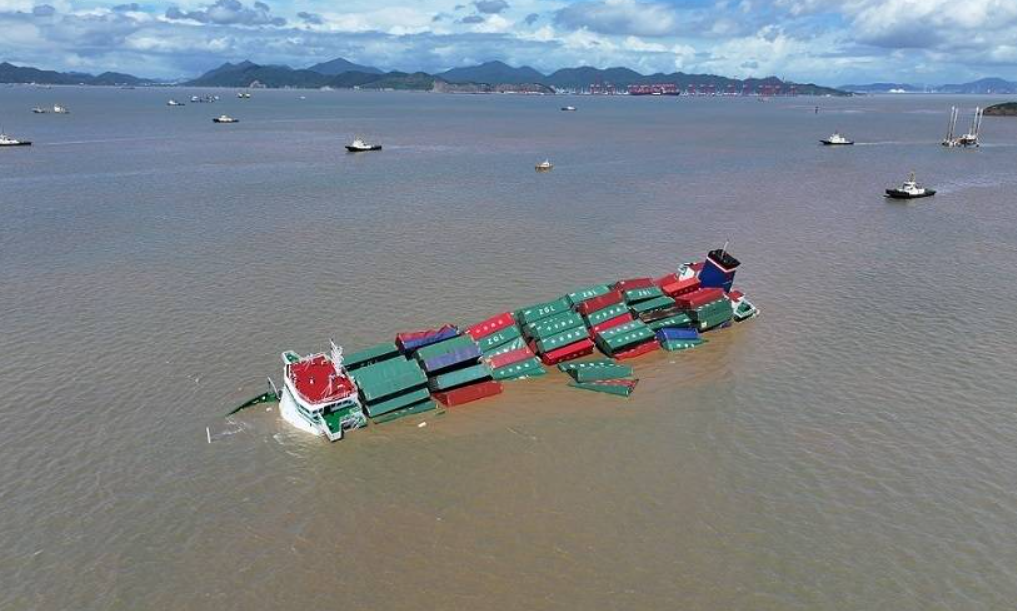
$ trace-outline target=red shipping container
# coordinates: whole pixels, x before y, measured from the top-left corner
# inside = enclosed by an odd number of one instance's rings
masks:
[[[648,288],[654,286],[652,278],[647,277],[645,278],[635,278],[627,279],[616,282],[613,288],[622,291],[643,288]]]
[[[528,347],[524,347],[509,352],[503,353],[487,359],[488,363],[492,369],[496,369],[522,361],[534,357],[534,352]]]
[[[717,300],[723,298],[725,294],[723,288],[717,287],[712,287],[708,288],[702,288],[687,294],[678,296],[675,300],[678,307],[685,309],[694,309],[698,307]]]
[[[678,273],[672,273],[659,278],[658,278],[653,281],[654,285],[658,287],[663,289],[665,285],[674,283],[679,281]]]
[[[626,313],[593,326],[591,330],[595,333],[598,333],[602,331],[634,320],[631,313]]]
[[[600,296],[592,298],[579,304],[576,309],[582,315],[587,315],[623,301],[623,296],[621,290],[615,289],[610,292]]]
[[[699,289],[701,284],[699,279],[695,277],[663,285],[661,288],[664,293],[672,298],[689,293]]]
[[[624,360],[638,357],[654,351],[658,350],[660,346],[656,339],[651,339],[651,340],[632,348],[613,354],[613,358],[617,360]]]
[[[540,356],[541,361],[548,366],[557,364],[563,362],[592,354],[594,350],[594,342],[587,338],[574,343],[548,352]]]
[[[731,301],[736,301],[740,299],[744,296],[743,292],[739,290],[733,290],[727,295]]]
[[[474,340],[478,340],[489,335],[513,325],[515,322],[513,315],[509,311],[495,316],[469,327],[466,331]]]
[[[433,397],[447,407],[459,405],[496,395],[502,393],[503,387],[500,382],[491,380],[442,392],[433,393]]]

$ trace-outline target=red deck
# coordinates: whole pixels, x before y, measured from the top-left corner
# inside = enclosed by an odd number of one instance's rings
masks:
[[[303,399],[311,404],[326,403],[340,400],[355,393],[356,389],[350,378],[337,372],[331,361],[324,355],[317,355],[289,366],[289,374],[294,386]]]

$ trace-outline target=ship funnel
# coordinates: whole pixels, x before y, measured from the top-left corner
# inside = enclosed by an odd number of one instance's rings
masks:
[[[723,248],[709,251],[703,268],[699,274],[701,286],[705,288],[712,287],[722,288],[726,292],[731,292],[736,270],[741,263]]]

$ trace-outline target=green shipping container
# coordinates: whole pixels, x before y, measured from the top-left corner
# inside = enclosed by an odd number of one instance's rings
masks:
[[[436,405],[433,400],[429,399],[383,415],[372,419],[373,424],[381,424],[395,420],[409,415],[421,413],[435,409]]]
[[[495,380],[508,380],[526,377],[544,375],[546,372],[538,358],[532,358],[497,369],[492,372],[492,378]]]
[[[398,395],[393,398],[371,403],[366,403],[365,406],[368,416],[373,418],[411,405],[426,400],[430,399],[430,393],[425,386],[407,393]]]
[[[589,286],[567,294],[567,297],[574,307],[585,301],[601,295],[603,295],[611,291],[611,288],[605,284]]]
[[[672,307],[675,305],[675,301],[671,298],[666,296],[659,297],[638,302],[639,303],[632,304],[631,308],[637,315],[656,310]]]
[[[396,345],[392,342],[387,342],[344,356],[343,360],[345,368],[351,371],[358,368],[378,362],[394,358],[400,354]]]
[[[529,336],[537,340],[546,338],[568,330],[574,328],[584,326],[583,318],[577,313],[572,311],[568,311],[542,320],[529,325]]]
[[[655,286],[651,287],[641,288],[626,290],[623,294],[626,302],[630,304],[656,298],[663,296],[663,291],[658,287]]]
[[[516,325],[512,325],[480,339],[477,343],[483,353],[486,353],[521,336],[520,328]]]
[[[400,357],[360,368],[351,374],[360,390],[365,402],[371,402],[407,389],[422,385],[427,382],[427,377],[416,362]]]
[[[595,382],[589,383],[572,382],[568,384],[572,387],[581,389],[626,397],[630,396],[634,390],[634,386],[615,385],[605,384],[599,384]]]
[[[483,358],[489,358],[525,347],[527,343],[520,337],[517,338],[505,343],[483,352]]]
[[[609,367],[617,364],[616,360],[610,359],[597,359],[599,360],[580,362],[570,362],[562,363],[557,366],[560,371],[566,373],[580,369],[600,367]]]
[[[515,313],[517,321],[522,324],[528,324],[566,311],[571,309],[571,304],[566,296],[556,300],[533,305],[519,310]]]
[[[705,318],[712,318],[719,315],[728,315],[733,314],[733,308],[730,301],[725,298],[704,305],[689,312],[691,319],[698,321]]]
[[[692,326],[693,322],[691,318],[686,314],[677,314],[677,315],[648,323],[647,324],[652,330],[656,331],[665,328],[688,328]]]
[[[622,365],[610,365],[612,366],[586,368],[578,369],[569,372],[575,381],[580,383],[627,378],[633,376],[633,370],[631,367]]]
[[[679,351],[696,347],[705,343],[705,340],[677,340],[673,341],[661,342],[662,348],[667,351]]]
[[[558,348],[569,345],[589,337],[588,330],[584,327],[577,327],[555,335],[542,339],[537,342],[537,347],[540,352],[545,353]]]
[[[415,355],[418,360],[422,362],[454,351],[463,348],[465,348],[476,345],[474,341],[469,335],[462,335],[433,344],[427,345],[420,348],[416,351]]]
[[[618,316],[628,313],[629,309],[624,303],[619,303],[589,314],[586,318],[587,322],[591,327],[607,321]]]
[[[637,320],[620,325],[604,331],[599,334],[596,340],[598,346],[607,353],[613,353],[625,347],[645,340],[654,337],[655,333],[644,323]]]
[[[475,365],[436,376],[430,380],[429,385],[432,391],[437,391],[446,390],[470,383],[480,381],[491,376],[491,372],[489,368],[486,364],[482,364]]]

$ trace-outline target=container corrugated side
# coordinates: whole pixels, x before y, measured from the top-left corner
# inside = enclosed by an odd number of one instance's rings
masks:
[[[392,398],[380,401],[365,403],[365,409],[369,417],[373,418],[411,405],[426,400],[430,399],[430,393],[426,387],[422,387],[406,393],[398,395]]]
[[[344,356],[343,363],[347,370],[351,371],[359,368],[365,366],[399,356],[399,350],[394,342],[385,342]]]
[[[556,349],[576,342],[589,337],[589,331],[584,327],[577,327],[537,341],[536,345],[539,352],[548,352]]]
[[[447,407],[451,407],[468,403],[499,394],[503,391],[503,385],[499,382],[491,380],[446,391],[434,393],[434,398]]]
[[[521,337],[521,332],[518,326],[512,325],[482,338],[477,342],[482,351],[486,353],[510,341]]]
[[[521,324],[528,324],[536,321],[571,309],[571,304],[567,297],[558,298],[560,299],[532,305],[521,309],[516,312],[516,320]]]
[[[536,340],[541,340],[577,327],[585,326],[583,319],[577,312],[569,311],[539,321],[529,326],[528,336]]]
[[[605,284],[600,284],[587,287],[571,292],[566,295],[574,307],[588,300],[605,294],[611,291],[611,287]]]
[[[504,312],[473,325],[465,330],[475,341],[515,324],[515,319],[511,312]]]
[[[532,356],[531,358],[496,369],[492,371],[492,378],[495,380],[508,380],[534,376],[544,375],[546,371],[539,360]]]
[[[489,367],[484,363],[475,365],[441,374],[429,380],[428,385],[432,391],[442,391],[477,382],[489,378],[491,373]]]

